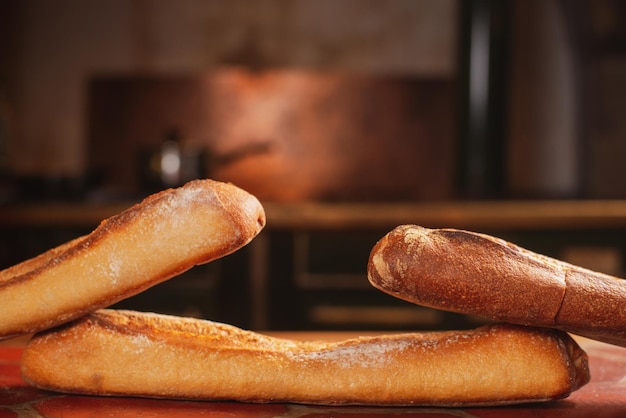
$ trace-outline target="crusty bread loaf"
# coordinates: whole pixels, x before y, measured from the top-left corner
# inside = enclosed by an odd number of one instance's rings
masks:
[[[579,267],[535,253],[500,239],[488,235],[453,229],[429,229],[414,225],[402,225],[389,232],[372,249],[368,265],[368,277],[373,286],[396,297],[418,304],[444,310],[480,316],[494,320],[534,326],[553,327],[609,343],[626,346],[626,281]]]
[[[233,185],[209,180],[196,180],[176,189],[171,189],[155,194],[123,212],[104,221],[91,233],[62,245],[34,258],[0,272],[0,339],[38,331],[70,320],[138,293],[147,288],[181,273],[195,265],[208,262],[233,252],[252,240],[265,225],[265,216],[262,206],[255,197]]]
[[[25,349],[22,360],[22,373],[25,380],[38,387],[56,391],[84,394],[134,396],[164,398],[329,404],[465,406],[470,405],[495,405],[561,399],[588,382],[589,373],[586,355],[569,335],[561,331],[504,324],[491,325],[468,331],[418,333],[365,337],[336,342],[295,341],[266,336],[227,325],[201,320],[127,311],[100,310],[74,322],[35,335]]]

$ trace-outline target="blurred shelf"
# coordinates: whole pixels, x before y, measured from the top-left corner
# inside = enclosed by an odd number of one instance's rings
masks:
[[[626,227],[626,200],[560,200],[556,201],[472,201],[438,202],[374,204],[360,203],[340,203],[336,204],[314,203],[290,204],[265,204],[269,227],[291,229],[376,229],[393,227],[402,224],[412,223],[430,227],[478,228],[487,229],[562,229]]]
[[[267,229],[309,230],[386,229],[402,224],[412,223],[430,227],[452,227],[456,228],[521,230],[534,229],[586,229],[626,228],[626,200],[540,200],[534,201],[509,200],[505,201],[463,201],[404,203],[286,203],[264,202],[267,218]],[[100,221],[116,214],[131,206],[135,202],[118,202],[113,204],[67,203],[16,204],[0,206],[0,227],[96,227]]]
[[[133,203],[99,204],[67,203],[58,203],[34,203],[16,204],[0,206],[0,227],[13,227],[38,228],[43,227],[76,228],[92,228],[97,226],[101,221],[126,209]]]

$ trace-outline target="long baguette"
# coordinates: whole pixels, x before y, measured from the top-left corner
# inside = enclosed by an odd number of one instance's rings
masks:
[[[255,197],[233,185],[209,180],[196,180],[176,189],[169,189],[151,196],[125,211],[104,221],[91,233],[50,250],[34,258],[0,272],[0,339],[38,331],[60,324],[138,293],[145,289],[179,274],[195,265],[208,262],[235,251],[252,240],[265,225],[265,216],[262,206]]]
[[[100,310],[70,324],[35,335],[25,349],[22,360],[22,373],[25,380],[40,388],[70,393],[164,398],[329,404],[465,406],[470,405],[495,405],[552,400],[565,397],[589,381],[589,372],[586,355],[568,334],[555,330],[530,328],[507,324],[485,326],[474,330],[402,334],[359,338],[336,342],[306,342],[276,338],[209,321],[128,311]]]
[[[532,252],[508,242],[488,235],[453,229],[429,229],[414,225],[402,225],[389,232],[372,249],[368,265],[369,280],[373,286],[396,297],[418,304],[444,310],[480,316],[494,320],[534,326],[551,327],[621,346],[626,346],[626,281]]]

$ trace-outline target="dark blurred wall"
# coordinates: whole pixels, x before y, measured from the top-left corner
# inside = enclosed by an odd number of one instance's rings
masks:
[[[381,75],[387,74],[422,75],[430,77],[451,77],[455,68],[455,24],[456,2],[452,0],[399,0],[391,2],[351,0],[267,0],[255,1],[187,0],[182,2],[133,0],[57,0],[4,0],[11,16],[6,19],[17,22],[15,36],[10,37],[11,49],[15,51],[14,71],[9,83],[15,90],[13,104],[17,127],[10,141],[11,167],[19,173],[41,173],[56,177],[80,175],[86,168],[86,153],[88,85],[92,77],[106,75],[181,75],[211,70],[222,65],[272,66],[357,71]]]

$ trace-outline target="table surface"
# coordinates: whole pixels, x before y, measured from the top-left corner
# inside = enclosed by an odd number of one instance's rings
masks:
[[[19,371],[21,354],[27,338],[6,341],[0,344],[0,418],[11,417],[100,417],[104,416],[127,417],[170,417],[195,416],[218,417],[351,417],[408,416],[424,418],[429,417],[478,417],[482,418],[513,417],[626,417],[626,348],[614,346],[576,337],[580,345],[589,355],[592,378],[590,383],[563,400],[552,402],[488,408],[404,408],[359,407],[349,406],[333,407],[285,404],[254,404],[227,402],[182,401],[133,398],[66,395],[39,390],[28,385],[21,379]],[[281,337],[301,339],[342,339],[354,336],[354,333],[273,333]]]

